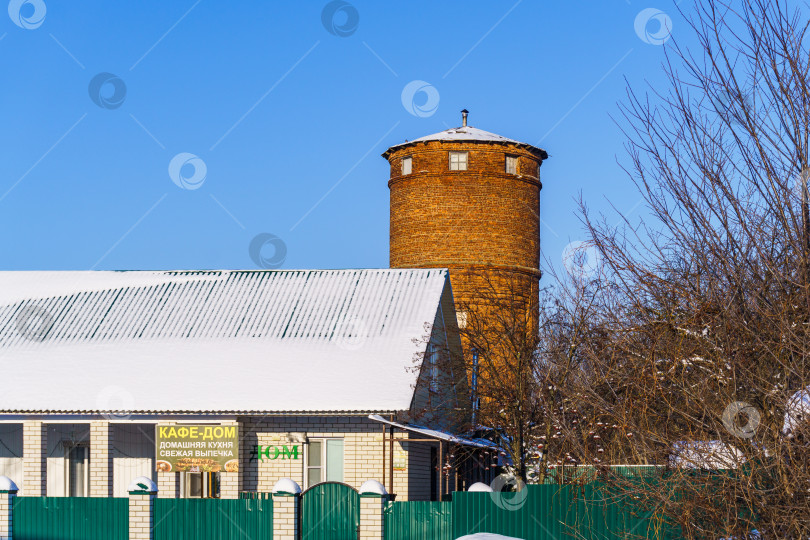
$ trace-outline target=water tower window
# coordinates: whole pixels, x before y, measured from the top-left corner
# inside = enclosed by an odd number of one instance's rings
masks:
[[[508,174],[517,174],[517,164],[518,160],[517,156],[508,156],[507,154],[505,164],[505,172]]]
[[[401,175],[408,175],[412,173],[412,157],[404,157],[401,162]]]
[[[467,152],[450,152],[449,155],[450,161],[449,163],[451,171],[456,171],[467,170],[468,154]]]

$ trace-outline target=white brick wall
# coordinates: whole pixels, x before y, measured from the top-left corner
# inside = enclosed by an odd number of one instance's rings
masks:
[[[361,497],[360,502],[360,540],[383,540],[383,536],[384,532],[383,527],[383,511],[386,499],[378,497]]]
[[[241,490],[240,483],[240,473],[238,472],[233,473],[221,472],[219,477],[220,479],[220,484],[219,488],[220,492],[220,498],[225,499],[237,499]],[[237,422],[222,422],[222,425],[237,425],[241,436],[243,426]],[[244,463],[240,460],[240,466]]]
[[[129,494],[129,540],[151,540],[152,536],[152,529],[154,524],[153,513],[153,496],[148,494]]]
[[[158,497],[163,498],[179,498],[179,473],[173,472],[158,472]]]
[[[368,479],[380,480],[400,501],[430,499],[430,443],[395,443],[395,453],[406,456],[404,470],[394,470],[393,490],[389,486],[389,444],[383,443],[382,425],[371,421],[363,415],[352,416],[274,416],[262,418],[240,417],[240,473],[221,473],[220,494],[221,498],[237,498],[240,491],[270,492],[280,478],[291,478],[305,488],[304,468],[306,444],[299,444],[300,459],[257,460],[256,446],[291,446],[285,437],[288,432],[303,433],[310,438],[341,438],[344,442],[344,482],[357,489]],[[89,495],[96,497],[111,496],[113,491],[113,452],[115,431],[108,421],[95,421],[90,424],[90,478]],[[47,433],[42,421],[26,421],[23,432],[24,467],[20,494],[30,496],[46,495],[46,475]],[[157,473],[159,497],[172,498],[180,496],[178,473]],[[397,438],[408,435],[398,432]]]
[[[298,506],[300,503],[300,497],[292,496],[284,496],[282,497],[273,497],[273,536],[274,540],[297,540],[298,518]]]
[[[270,417],[262,419],[242,418],[240,426],[240,490],[248,491],[271,492],[276,482],[282,478],[291,478],[305,489],[304,468],[305,444],[299,444],[300,459],[257,459],[255,446],[291,446],[284,436],[287,432],[304,433],[311,439],[335,437],[344,439],[344,482],[358,490],[365,480],[374,479],[382,482],[389,490],[389,444],[384,442],[380,424],[369,420],[364,416],[352,416]],[[399,500],[428,500],[430,483],[430,459],[429,446],[425,444],[395,442],[395,451],[405,452],[408,456],[405,469],[394,471],[394,492]],[[396,437],[406,436],[397,432]]]
[[[9,493],[0,493],[0,540],[12,540],[12,530],[11,507],[13,503],[14,495]]]
[[[231,473],[225,472],[221,472],[219,477],[220,481],[220,498],[225,499],[237,499],[239,492],[239,473],[235,472]]]
[[[112,426],[109,421],[94,421],[90,425],[89,493],[90,497],[109,497],[113,495],[113,435]]]
[[[26,421],[23,425],[23,477],[22,488],[19,495],[30,496],[46,496],[46,468],[47,446],[47,435],[46,426],[40,421]]]

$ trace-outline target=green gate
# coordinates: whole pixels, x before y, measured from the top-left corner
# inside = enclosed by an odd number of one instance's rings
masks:
[[[14,497],[12,509],[12,521],[13,539],[18,540],[127,540],[129,531],[128,516],[128,498],[46,497]]]
[[[327,482],[313,485],[301,495],[301,540],[359,540],[359,534],[360,498],[358,492],[352,487],[342,483],[334,482]]]
[[[273,499],[181,499],[157,498],[154,502],[154,540],[273,540]]]

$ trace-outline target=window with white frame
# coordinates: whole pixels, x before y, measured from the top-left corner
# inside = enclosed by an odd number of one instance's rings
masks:
[[[439,386],[438,350],[434,343],[429,343],[427,349],[426,353],[428,365],[428,370],[430,390],[432,392],[438,392]]]
[[[505,162],[505,172],[508,174],[517,174],[517,164],[518,160],[517,156],[508,156],[507,154]]]
[[[324,439],[309,439],[306,455],[306,482],[307,488],[322,482],[344,482],[344,440],[336,438],[326,438]]]
[[[468,152],[449,152],[449,167],[451,171],[467,170],[468,156]]]
[[[412,157],[406,157],[401,160],[401,175],[408,175],[412,173]]]
[[[179,472],[180,486],[180,498],[220,498],[220,472]]]
[[[457,312],[457,316],[458,328],[460,329],[464,329],[467,327],[468,313],[467,311],[463,310]]]

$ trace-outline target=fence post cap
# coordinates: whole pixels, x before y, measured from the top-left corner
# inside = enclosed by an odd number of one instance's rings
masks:
[[[384,487],[379,481],[375,480],[368,480],[362,484],[359,490],[360,496],[373,497],[384,497],[388,495],[388,493]]]
[[[16,494],[18,490],[18,486],[7,476],[0,476],[0,493],[5,493]]]
[[[484,483],[480,482],[476,482],[468,488],[468,492],[490,492],[490,493],[494,491],[492,487]]]
[[[283,478],[276,482],[273,488],[273,495],[280,496],[292,496],[301,494],[301,488],[295,481],[289,478]]]
[[[158,492],[158,488],[154,481],[150,478],[145,476],[139,476],[130,483],[127,490],[129,494],[155,494]]]

